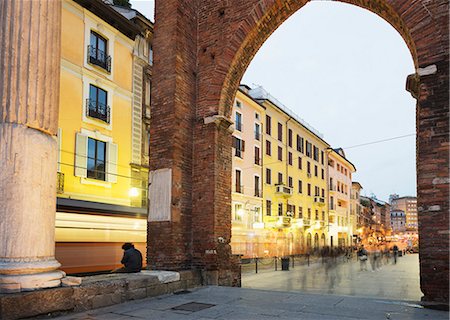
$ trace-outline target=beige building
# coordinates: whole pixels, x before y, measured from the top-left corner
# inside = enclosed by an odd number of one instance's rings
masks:
[[[390,199],[391,203],[391,211],[400,210],[404,211],[406,218],[406,226],[407,230],[415,231],[418,230],[418,226],[417,203],[417,198],[410,196],[400,197],[397,195],[391,195]]]
[[[403,210],[395,210],[393,212],[392,210],[390,214],[391,218],[391,227],[393,232],[402,232],[406,231],[406,216]]]
[[[351,215],[350,205],[352,185],[352,175],[356,170],[355,166],[350,161],[346,159],[343,149],[339,148],[340,149],[328,149],[328,166],[329,188],[329,228],[330,246],[347,246],[352,244],[353,232],[353,222],[357,218]]]
[[[359,182],[352,182],[351,194],[350,201],[350,223],[352,230],[353,237],[356,238],[360,233],[360,228],[365,225],[363,216],[362,211],[362,206],[360,202],[360,193],[363,188]],[[352,239],[355,240],[357,239]]]
[[[261,120],[264,115],[264,108],[251,98],[247,93],[247,87],[241,86],[237,93],[233,108],[233,121],[234,123],[232,157],[232,243],[233,252],[247,256],[262,255],[264,246],[259,244],[263,242],[263,230],[264,226],[262,216],[262,148],[261,144],[262,140],[262,125]]]

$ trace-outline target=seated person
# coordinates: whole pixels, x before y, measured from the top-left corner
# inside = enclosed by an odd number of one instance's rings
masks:
[[[124,267],[116,269],[111,272],[116,273],[133,273],[140,272],[142,268],[142,255],[140,251],[136,249],[132,243],[124,243],[122,247],[123,251],[124,249],[124,254],[122,259],[121,262],[124,266]]]

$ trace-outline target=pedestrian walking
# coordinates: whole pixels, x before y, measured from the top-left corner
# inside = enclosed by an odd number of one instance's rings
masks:
[[[394,245],[393,248],[394,264],[398,263],[397,262],[398,253],[399,249],[397,245]]]
[[[360,262],[360,271],[364,271],[363,270],[367,271],[367,261],[368,257],[367,255],[367,251],[362,244],[357,253],[358,258]]]

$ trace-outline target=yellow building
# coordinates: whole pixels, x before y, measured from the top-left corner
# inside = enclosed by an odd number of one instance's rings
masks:
[[[58,189],[56,227],[56,257],[62,264],[62,269],[71,272],[80,272],[110,269],[120,262],[121,252],[120,247],[123,242],[133,242],[141,249],[145,248],[146,230],[148,171],[148,124],[150,99],[151,51],[150,46],[152,27],[151,22],[134,10],[111,6],[99,0],[62,0],[62,37],[60,103],[58,139],[59,152],[58,167]]]
[[[254,105],[261,105],[265,108],[261,120],[262,136],[260,141],[262,157],[261,175],[262,191],[262,207],[263,225],[257,224],[264,230],[246,229],[254,240],[247,239],[248,247],[259,248],[251,253],[255,256],[280,256],[303,253],[314,249],[318,249],[328,243],[327,228],[328,223],[327,214],[327,178],[326,173],[327,157],[326,150],[329,146],[316,131],[266,92],[262,87],[252,89],[246,88],[245,95],[252,97]],[[247,121],[243,118],[243,127],[253,128],[253,119]],[[249,250],[240,250],[240,254],[250,255]],[[233,195],[233,202],[237,198]]]

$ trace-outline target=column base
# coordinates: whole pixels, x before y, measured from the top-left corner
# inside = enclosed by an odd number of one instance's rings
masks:
[[[46,272],[42,273],[28,274],[0,275],[0,293],[15,293],[23,291],[29,291],[60,286],[61,282],[61,278],[65,276],[65,272],[56,270],[57,271]]]

